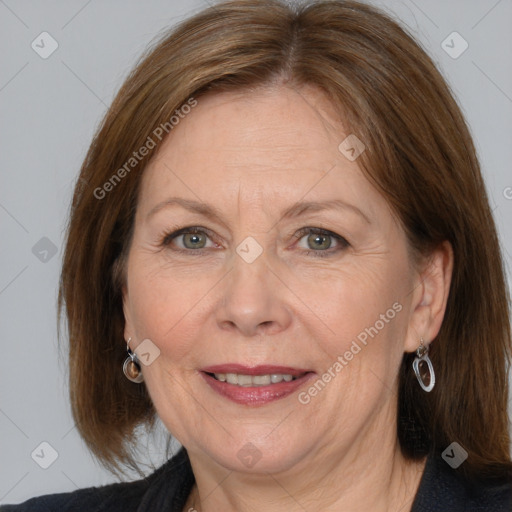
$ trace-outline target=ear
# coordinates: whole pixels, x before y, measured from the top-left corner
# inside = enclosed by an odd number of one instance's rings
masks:
[[[124,332],[124,339],[134,338],[133,322],[132,320],[126,275],[125,271],[127,263],[126,259],[122,254],[114,261],[113,268],[113,276],[114,286],[121,288],[123,311],[125,323]]]
[[[405,352],[414,352],[420,344],[420,338],[423,337],[426,345],[430,343],[438,334],[443,320],[450,289],[453,267],[453,249],[449,242],[445,241],[430,255],[427,262],[416,276],[414,282],[409,322],[404,348]]]
[[[131,310],[127,286],[123,284],[122,289],[123,312],[125,321],[124,334],[124,339],[127,340],[130,338],[135,338],[134,329],[133,318],[132,320]]]

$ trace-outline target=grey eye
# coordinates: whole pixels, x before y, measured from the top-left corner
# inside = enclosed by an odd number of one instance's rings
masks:
[[[182,238],[184,247],[191,249],[199,249],[204,248],[206,244],[207,238],[205,234],[199,233],[187,233],[182,235],[181,234]]]
[[[313,233],[308,236],[307,240],[308,246],[312,249],[326,250],[330,248],[332,244],[332,238],[330,235],[326,235],[322,234]]]

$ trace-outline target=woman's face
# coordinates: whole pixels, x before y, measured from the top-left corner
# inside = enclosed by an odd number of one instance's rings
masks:
[[[175,127],[143,175],[136,216],[134,235],[127,263],[127,280],[124,292],[125,334],[135,349],[144,339],[147,355],[142,358],[144,379],[159,416],[172,434],[197,458],[228,469],[271,473],[304,467],[316,460],[325,464],[358,447],[365,439],[366,449],[395,440],[397,372],[404,352],[417,349],[421,328],[414,313],[419,279],[409,260],[404,232],[395,220],[382,196],[373,188],[360,171],[351,137],[341,152],[339,145],[349,134],[332,114],[333,108],[318,90],[307,87],[298,91],[284,87],[248,93],[222,93],[201,97],[192,112]]]

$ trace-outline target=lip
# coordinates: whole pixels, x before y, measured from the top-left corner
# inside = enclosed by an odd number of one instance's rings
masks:
[[[313,370],[295,368],[282,366],[270,365],[247,366],[239,364],[230,363],[228,364],[216,365],[203,368],[200,371],[211,373],[230,373],[250,375],[252,376],[256,375],[279,374],[289,374],[295,377],[312,371]]]
[[[238,364],[225,364],[207,367],[200,370],[200,374],[213,391],[226,398],[238,404],[253,406],[260,406],[287,397],[312,378],[316,374],[310,370],[271,365],[263,365],[251,367]],[[283,374],[288,374],[298,378],[289,382],[282,381],[282,382],[265,386],[252,387],[254,386],[245,387],[234,385],[216,380],[216,379],[208,373],[232,373],[250,375]]]

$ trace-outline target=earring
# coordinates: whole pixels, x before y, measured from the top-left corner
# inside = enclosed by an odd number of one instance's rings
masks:
[[[424,345],[424,340],[420,337],[420,345],[416,351],[416,356],[413,362],[413,368],[420,386],[424,391],[429,392],[434,388],[435,382],[435,375],[432,363],[428,355],[429,347]]]
[[[123,366],[123,372],[126,377],[131,381],[135,383],[141,383],[143,380],[143,376],[140,365],[138,361],[137,355],[130,349],[129,345],[131,338],[127,339],[127,348],[128,356],[125,360]]]

